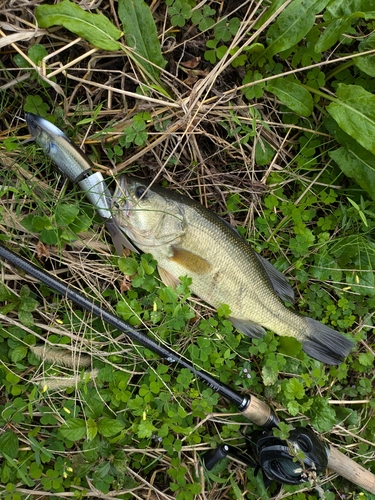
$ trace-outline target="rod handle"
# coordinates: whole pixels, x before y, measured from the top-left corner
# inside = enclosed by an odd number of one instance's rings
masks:
[[[278,421],[276,417],[271,409],[267,404],[255,397],[256,396],[251,395],[250,400],[246,408],[242,410],[242,414],[248,419],[257,425],[267,429],[278,426]]]
[[[346,479],[359,486],[370,493],[375,494],[375,475],[339,451],[338,449],[331,446],[329,449],[328,463],[327,467],[332,471],[340,475]]]

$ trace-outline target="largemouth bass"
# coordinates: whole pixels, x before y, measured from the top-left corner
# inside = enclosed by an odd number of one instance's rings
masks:
[[[226,303],[231,311],[229,319],[238,330],[251,337],[261,338],[267,328],[279,335],[294,337],[300,341],[305,352],[312,357],[322,362],[335,365],[341,363],[349,353],[354,344],[343,335],[315,320],[301,315],[284,305],[283,300],[294,302],[293,290],[283,275],[267,261],[253,251],[250,245],[226,222],[200,204],[176,192],[153,185],[150,190],[144,181],[124,176],[120,178],[112,200],[112,212],[117,224],[141,251],[152,254],[157,262],[160,276],[165,284],[175,286],[183,275],[192,278],[191,291],[214,308]]]
[[[64,174],[71,180],[79,185],[104,221],[105,225],[111,236],[117,253],[121,255],[124,247],[137,251],[125,237],[116,224],[112,216],[110,209],[110,204],[111,196],[101,173],[92,171],[94,165],[84,152],[75,144],[57,127],[46,119],[31,113],[26,113],[26,120],[29,130],[32,135],[63,174]]]

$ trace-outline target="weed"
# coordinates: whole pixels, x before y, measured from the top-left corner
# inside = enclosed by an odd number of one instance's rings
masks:
[[[375,473],[373,438],[375,430],[373,391],[375,281],[374,210],[375,125],[373,12],[365,2],[306,1],[242,3],[175,0],[148,3],[119,1],[117,13],[109,1],[83,9],[77,3],[66,0],[55,5],[13,1],[14,12],[4,11],[6,18],[0,94],[2,130],[0,134],[2,242],[49,270],[159,341],[168,345],[243,394],[254,394],[274,407],[280,420],[279,437],[286,438],[292,425],[308,425]],[[0,375],[2,394],[0,402],[0,481],[3,498],[17,500],[31,496],[114,496],[122,499],[159,497],[189,500],[254,497],[259,498],[318,499],[345,498],[374,498],[340,477],[306,493],[306,485],[265,487],[260,473],[224,461],[211,473],[199,468],[199,454],[222,441],[243,445],[241,430],[250,423],[241,415],[233,416],[224,400],[185,369],[171,367],[92,316],[4,263],[1,282]],[[214,313],[189,292],[190,280],[183,277],[176,289],[161,284],[156,263],[150,254],[115,256],[100,221],[77,188],[66,182],[35,145],[21,145],[28,135],[20,118],[25,111],[35,113],[54,122],[86,150],[113,190],[118,174],[127,171],[188,194],[225,218],[263,255],[285,274],[295,290],[298,310],[356,339],[356,347],[340,367],[327,367],[305,355],[298,340],[267,333],[264,338],[250,340],[233,328],[225,303]]]

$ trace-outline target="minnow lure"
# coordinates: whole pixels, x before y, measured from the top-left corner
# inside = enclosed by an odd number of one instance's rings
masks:
[[[64,174],[72,181],[79,185],[102,218],[112,238],[113,243],[118,254],[122,255],[124,246],[135,252],[139,252],[124,235],[113,218],[110,207],[111,205],[111,195],[101,173],[92,171],[94,165],[84,152],[58,128],[46,119],[31,113],[26,113],[26,120],[29,130],[32,135],[60,170]]]

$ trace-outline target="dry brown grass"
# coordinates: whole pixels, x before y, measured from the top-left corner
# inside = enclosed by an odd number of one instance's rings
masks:
[[[96,166],[108,178],[129,171],[158,183],[166,181],[171,189],[179,189],[219,213],[225,214],[232,224],[246,227],[250,235],[254,229],[254,218],[262,214],[261,196],[273,188],[266,183],[272,173],[290,169],[299,135],[304,130],[312,130],[319,125],[321,117],[313,115],[306,123],[306,128],[283,124],[279,103],[267,95],[249,105],[239,90],[243,76],[241,68],[233,69],[229,55],[213,66],[202,59],[207,36],[192,26],[167,30],[165,3],[156,0],[151,3],[164,56],[169,61],[160,78],[173,97],[168,97],[151,87],[147,98],[136,93],[137,86],[143,82],[138,68],[122,53],[107,53],[88,45],[85,41],[62,28],[40,29],[36,24],[33,12],[41,0],[7,0],[0,4],[0,34],[1,60],[0,87],[2,98],[0,143],[10,136],[27,139],[29,134],[22,120],[26,95],[40,94],[61,117],[65,132],[74,129],[75,141],[86,151],[96,155]],[[58,179],[53,168],[41,165],[41,158],[25,157],[30,150],[25,147],[10,151],[0,150],[3,178],[16,187],[25,182],[29,187],[29,197],[21,201],[9,194],[0,201],[3,214],[2,233],[12,245],[21,248],[32,257],[39,252],[41,263],[83,291],[90,290],[91,295],[111,310],[111,303],[102,298],[105,291],[121,285],[121,279],[110,259],[113,251],[102,229],[97,226],[67,248],[41,248],[37,235],[26,231],[20,222],[43,196],[58,200],[69,195],[71,185]],[[84,354],[103,360],[107,355],[104,349],[109,341],[112,345],[111,353],[127,357],[128,363],[121,367],[108,361],[113,367],[139,376],[144,372],[136,367],[143,354],[131,344],[112,339],[108,328],[108,341],[102,336],[89,342],[82,335],[92,319],[89,315],[81,316],[66,302],[66,313],[77,323],[77,331],[71,332],[59,323],[52,303],[37,311],[40,337],[47,347],[36,354],[47,363],[50,359],[49,333],[70,337],[72,342],[60,359],[55,357],[55,366],[71,380],[78,380]],[[168,478],[163,486],[159,480],[171,464],[163,447],[152,449],[128,449],[127,453],[144,453],[158,461],[159,468],[147,479],[130,468],[124,471],[140,485],[130,492],[137,499],[173,499],[168,487]],[[256,31],[251,28],[267,6],[265,1],[219,2],[222,16],[236,10],[242,21],[240,29],[230,45],[243,49],[265,30],[266,24]],[[106,153],[135,115],[143,111],[151,114],[146,146],[129,148],[120,162],[111,162]],[[240,143],[241,136],[228,137],[221,122],[229,123],[230,112],[257,131],[255,143],[267,140],[277,151],[272,163],[264,167],[256,166],[253,145]],[[222,500],[232,498],[231,486],[216,484],[213,489],[206,482],[197,457],[207,446],[186,446],[182,448],[181,459],[187,466],[191,482],[195,473],[202,483],[202,493],[196,500]],[[34,285],[31,278],[21,277],[9,264],[3,263],[1,280],[17,294],[23,284]],[[114,0],[83,1],[78,4],[93,11],[97,8],[119,26]],[[28,48],[37,43],[43,44],[50,55],[37,67],[27,56]],[[44,385],[58,379],[53,367],[45,372],[43,363],[33,374],[31,381]],[[238,193],[246,210],[227,214],[226,199],[232,193]],[[47,403],[54,409],[59,398],[65,398],[63,386],[57,385],[56,392],[46,392]],[[104,495],[93,487],[84,495],[90,498],[120,498],[123,490]],[[297,178],[309,190],[312,182],[307,174],[290,170],[290,182]],[[233,480],[246,485],[245,471],[233,464]],[[19,492],[27,498],[44,498],[48,493],[20,488]],[[13,57],[18,53],[28,60],[31,67],[21,69],[15,66]],[[2,327],[22,326],[15,318],[1,315]],[[92,123],[74,127],[78,120],[92,116],[100,104],[101,109]],[[168,121],[167,129],[159,133],[154,126],[158,120]],[[215,414],[208,416],[212,427],[222,420]],[[43,91],[35,78],[36,74],[48,84]],[[291,496],[282,489],[274,500]],[[247,498],[256,498],[253,492],[243,491]],[[197,314],[206,314],[197,305]],[[251,108],[257,109],[256,120]],[[74,397],[80,398],[79,390]]]

